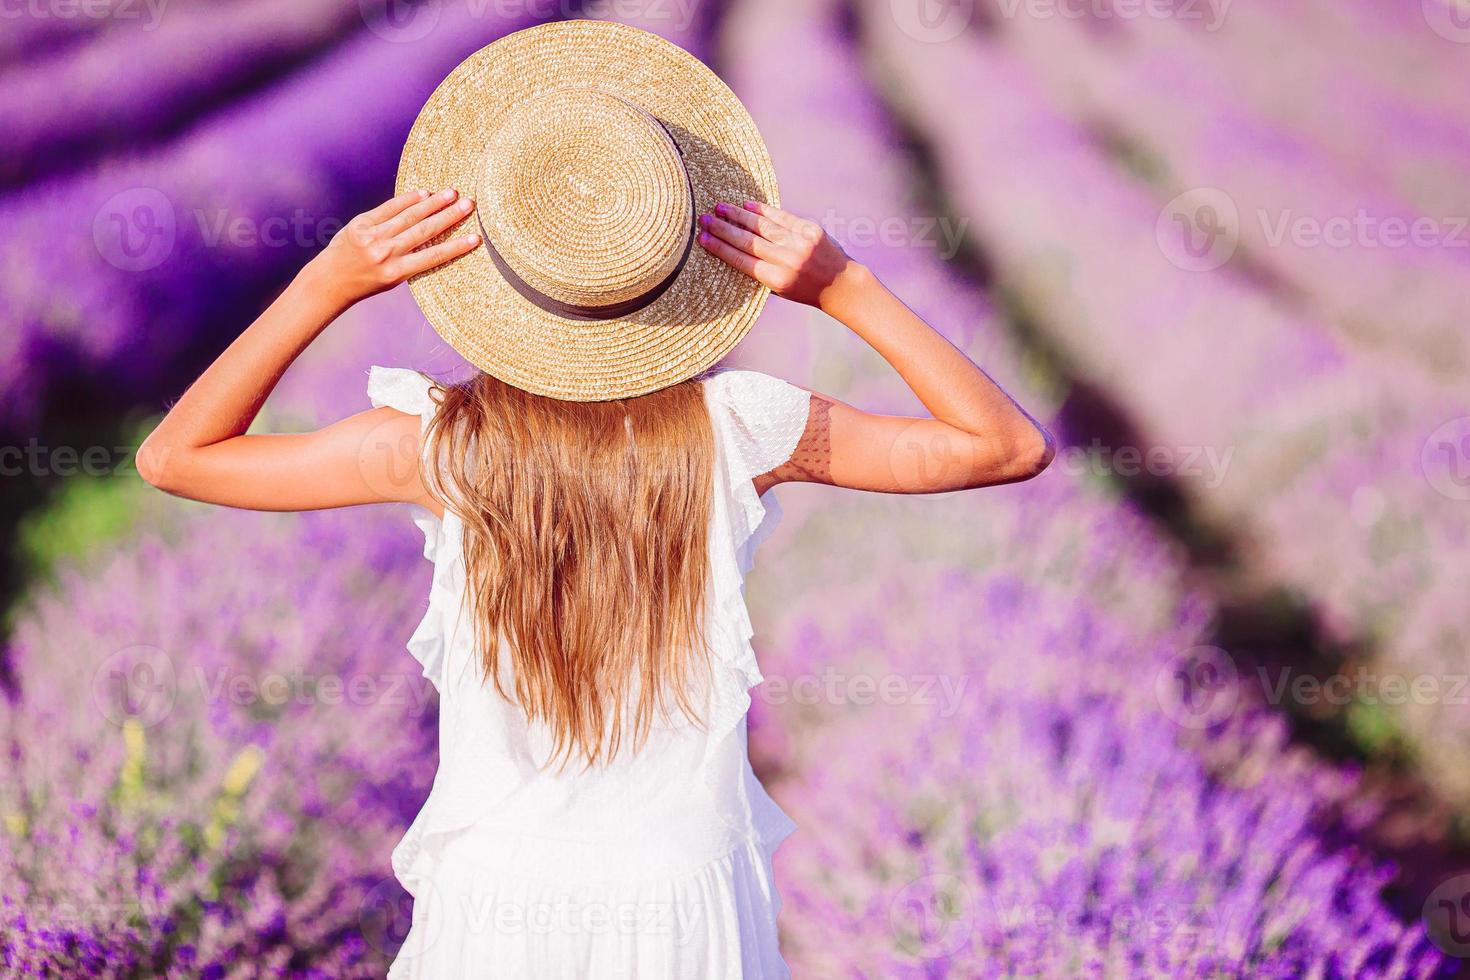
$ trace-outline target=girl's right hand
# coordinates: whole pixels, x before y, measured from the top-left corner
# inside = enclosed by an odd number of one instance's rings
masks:
[[[458,193],[451,189],[432,195],[423,190],[406,192],[351,220],[307,267],[343,308],[466,254],[479,244],[479,234],[456,237],[428,248],[417,250],[470,215],[475,204],[468,198],[457,200]]]
[[[820,225],[773,206],[757,202],[746,202],[743,207],[725,203],[718,204],[714,213],[701,216],[700,244],[726,263],[769,287],[778,296],[835,314],[869,280],[864,267],[850,258],[841,247]]]

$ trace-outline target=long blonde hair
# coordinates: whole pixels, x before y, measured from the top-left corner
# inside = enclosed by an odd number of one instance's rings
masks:
[[[467,585],[483,674],[507,698],[500,671],[502,637],[514,678],[514,698],[530,719],[542,721],[554,736],[552,760],[580,757],[590,766],[616,757],[628,733],[636,750],[672,706],[697,723],[687,684],[707,661],[703,619],[709,570],[708,533],[713,491],[714,438],[700,380],[693,379],[641,397],[601,402],[569,402],[532,394],[483,373],[459,384],[438,383],[443,399],[426,433],[426,487],[462,518]]]

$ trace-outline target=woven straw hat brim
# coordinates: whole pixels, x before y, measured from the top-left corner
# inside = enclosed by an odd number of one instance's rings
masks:
[[[654,34],[610,21],[572,20],[530,28],[494,42],[463,61],[433,93],[410,131],[398,171],[397,190],[452,188],[473,197],[484,164],[485,147],[508,111],[528,99],[570,87],[599,89],[638,105],[662,123],[679,147],[692,189],[695,215],[710,212],[719,201],[780,203],[771,157],[751,117],[734,93],[710,70],[686,51]],[[682,271],[658,300],[633,314],[603,321],[567,319],[533,304],[502,277],[484,245],[464,257],[410,280],[410,290],[433,328],[468,361],[497,378],[531,392],[571,401],[609,400],[645,394],[695,376],[727,354],[752,328],[770,291],[694,244]],[[442,237],[479,232],[480,225],[472,215]]]

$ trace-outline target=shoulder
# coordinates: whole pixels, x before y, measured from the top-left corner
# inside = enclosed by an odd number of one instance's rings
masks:
[[[390,407],[406,414],[424,417],[431,416],[439,404],[433,395],[434,389],[443,387],[438,381],[414,369],[374,365],[369,368],[367,390],[371,404],[375,407]]]
[[[727,449],[744,464],[742,468],[751,476],[770,471],[788,460],[805,430],[811,397],[809,391],[779,378],[751,370],[723,369],[706,375],[703,381],[712,423]]]
[[[726,413],[751,426],[789,425],[794,423],[805,424],[811,393],[806,389],[779,378],[756,371],[739,369],[723,369],[707,375],[704,381],[706,399],[712,411]]]
[[[809,392],[780,378],[752,370],[725,368],[708,372],[703,380],[707,398],[738,408],[759,407],[762,403],[771,404],[801,400],[809,397]]]

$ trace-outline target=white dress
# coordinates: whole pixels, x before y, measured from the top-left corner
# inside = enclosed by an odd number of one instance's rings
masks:
[[[751,479],[788,460],[806,424],[809,395],[803,390],[755,371],[725,370],[705,375],[704,393],[715,435],[714,504],[709,532],[711,569],[709,633],[714,669],[700,695],[704,727],[678,719],[657,724],[646,746],[599,769],[542,769],[551,744],[545,729],[481,681],[465,601],[461,521],[451,512],[442,521],[420,506],[410,505],[434,571],[427,613],[407,645],[440,695],[440,764],[427,802],[392,855],[394,873],[415,899],[412,926],[388,977],[638,980],[769,980],[790,977],[777,942],[778,895],[772,874],[772,853],[795,827],[764,790],[750,767],[745,739],[749,689],[761,682],[742,587],[755,550],[780,517],[774,498],[757,496]],[[371,403],[431,419],[430,381],[414,370],[374,367],[368,372]]]

